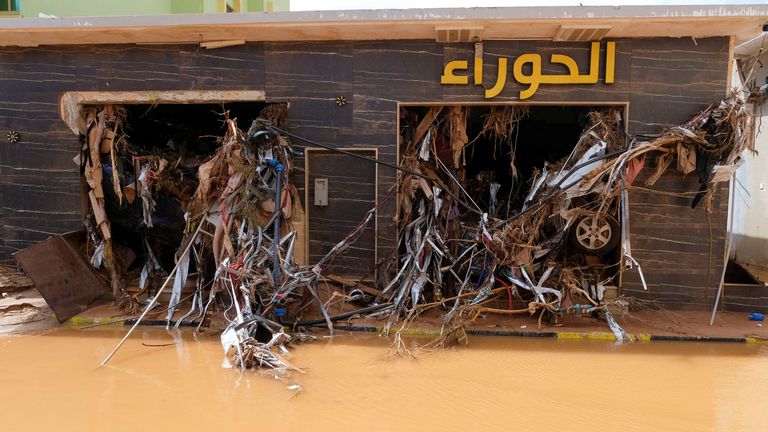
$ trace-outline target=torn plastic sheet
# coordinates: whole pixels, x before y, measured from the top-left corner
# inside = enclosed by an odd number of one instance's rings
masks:
[[[91,265],[95,268],[99,268],[103,265],[105,246],[105,241],[100,241],[93,254],[90,260]]]
[[[187,313],[177,319],[174,328],[179,328],[183,322],[189,319],[198,310],[198,314],[192,319],[192,322],[202,317],[204,308],[202,296],[203,297],[202,293],[204,286],[204,281],[201,273],[198,270],[197,285],[190,306],[190,308]],[[194,244],[191,249],[192,249],[195,259],[196,268],[198,269],[203,268],[203,263],[204,255]]]
[[[604,310],[606,320],[610,328],[616,339],[617,343],[624,343],[631,342],[632,340],[631,336],[617,323],[612,315],[608,310]]]
[[[556,296],[557,300],[557,306],[558,308],[562,300],[562,292],[554,289],[542,286],[543,284],[549,276],[554,268],[555,267],[548,267],[546,271],[542,275],[538,283],[534,285],[528,275],[524,268],[521,268],[521,272],[526,280],[523,281],[514,276],[511,272],[507,270],[504,275],[508,280],[519,287],[532,292],[536,295],[538,301],[542,303],[546,303],[546,300],[543,296],[543,294],[552,294]]]
[[[193,321],[202,317],[202,313],[203,307],[201,290],[197,290],[193,295],[193,298],[191,302],[190,308],[187,313],[182,316],[176,321],[175,328],[179,328],[182,324],[182,323],[190,318],[196,310],[200,311]]]
[[[386,287],[382,290],[382,294],[385,294],[391,289],[399,282],[403,275],[409,267],[410,262],[414,258],[410,255],[405,257],[404,261],[401,266],[399,271]]]
[[[443,191],[438,187],[434,186],[433,185],[432,190],[434,205],[434,217],[437,218],[441,209],[444,201],[442,198],[439,198],[439,194]]]
[[[145,263],[142,269],[139,282],[139,289],[142,293],[146,287],[147,282],[152,273],[162,268],[156,257],[147,239],[144,239],[144,243],[147,253],[147,258]]]
[[[421,296],[421,293],[427,281],[426,273],[425,271],[421,271],[412,285],[410,289],[411,293],[412,307],[415,307],[418,303]]]
[[[188,249],[179,259],[179,265],[175,275],[175,277],[171,295],[169,302],[168,312],[166,318],[166,319],[169,324],[174,314],[176,305],[179,303],[183,286],[185,285],[187,280],[190,260]],[[194,242],[194,239],[189,240]]]
[[[146,286],[146,284],[149,278],[151,270],[150,269],[150,265],[148,261],[143,267],[140,275],[139,284],[139,290],[140,292],[144,290]]]
[[[431,131],[432,130],[428,130],[423,140],[422,141],[421,146],[419,151],[419,155],[420,159],[424,161],[428,161],[430,156]]]
[[[493,238],[487,228],[488,222],[489,222],[487,213],[483,213],[481,218],[480,225],[480,232],[482,240],[489,243],[492,242]]]
[[[734,164],[726,165],[715,165],[713,168],[713,173],[710,182],[713,184],[730,181],[730,180],[738,169],[744,164],[744,158],[737,160]]]
[[[523,211],[528,208],[528,207],[533,200],[536,195],[541,187],[545,182],[548,176],[547,166],[544,166],[541,172],[540,172],[528,194],[526,195],[523,207],[522,208]]]

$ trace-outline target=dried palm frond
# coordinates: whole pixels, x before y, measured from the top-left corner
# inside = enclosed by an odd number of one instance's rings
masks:
[[[588,134],[590,138],[590,147],[594,142],[594,140],[599,139],[603,141],[607,144],[607,151],[613,151],[626,148],[627,140],[622,114],[622,110],[618,108],[612,108],[603,110],[593,110],[588,113],[589,123],[588,130],[595,134]]]
[[[269,104],[259,113],[259,117],[268,121],[273,125],[284,130],[288,127],[288,107],[287,103],[283,102],[281,103],[273,103]]]
[[[529,113],[529,106],[493,106],[490,110],[489,114],[485,116],[484,122],[478,136],[488,134],[497,140],[506,140],[512,132],[517,123]]]
[[[469,141],[467,134],[467,121],[469,114],[470,107],[454,106],[449,108],[447,125],[449,133],[452,152],[453,167],[458,169],[463,166],[463,158],[464,150]]]
[[[542,229],[543,225],[549,221],[551,216],[561,209],[563,196],[559,194],[555,194],[535,208],[530,211],[519,214],[506,221],[504,225],[493,233],[493,241],[492,248],[499,259],[498,264],[519,266],[531,264],[534,258],[534,252],[538,247],[543,234]]]
[[[261,368],[268,368],[283,372],[288,369],[281,357],[268,348],[266,344],[259,342],[252,338],[249,338],[241,342],[239,349],[232,350],[232,362],[235,367],[244,369]]]
[[[670,156],[659,158],[657,171],[651,180],[659,178],[671,161],[671,155],[679,157],[678,150],[692,148],[698,154],[709,154],[709,165],[707,173],[699,173],[701,182],[706,188],[704,200],[707,204],[707,211],[711,213],[717,183],[728,180],[728,175],[745,151],[756,153],[754,138],[755,117],[748,104],[736,93],[732,93],[729,97],[717,104],[712,104],[682,125],[669,128],[656,138],[650,141],[637,143],[630,150],[616,158],[609,159],[582,179],[582,185],[587,185],[607,174],[610,179],[618,178],[621,169],[631,160],[652,152],[662,152]],[[720,166],[725,174],[718,176],[715,171],[716,166]],[[686,164],[678,164],[679,169],[685,169]]]

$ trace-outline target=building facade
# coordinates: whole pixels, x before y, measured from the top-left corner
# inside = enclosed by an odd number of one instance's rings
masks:
[[[0,80],[0,130],[18,132],[20,140],[0,146],[0,252],[5,257],[52,234],[78,229],[81,223],[80,175],[71,158],[79,151],[79,141],[64,121],[60,101],[64,93],[100,94],[118,104],[142,94],[206,92],[208,99],[221,92],[220,102],[244,101],[235,96],[239,91],[258,102],[288,102],[291,132],[335,147],[359,151],[391,164],[398,164],[399,120],[403,107],[519,105],[550,107],[587,106],[621,107],[630,136],[658,135],[666,126],[679,124],[728,94],[734,43],[759,31],[768,14],[768,6],[709,8],[704,14],[697,8],[607,8],[495,9],[322,13],[249,15],[212,22],[201,17],[189,22],[96,20],[79,38],[66,32],[69,21],[57,25],[37,19],[38,40],[23,35],[21,27],[1,26],[0,64],[5,72]],[[719,193],[709,216],[702,207],[691,208],[690,199],[682,195],[698,188],[697,178],[668,170],[655,185],[656,191],[629,191],[629,231],[633,256],[643,267],[647,292],[637,272],[625,272],[621,289],[628,295],[657,300],[674,308],[710,308],[722,269],[728,208],[728,193]],[[377,258],[396,247],[395,201],[385,199],[397,176],[392,168],[319,160],[315,164],[309,155],[300,161],[307,173],[294,179],[307,210],[306,241],[308,261],[322,255],[354,227],[373,203],[380,203],[374,229],[339,265],[352,272],[375,265]],[[594,49],[601,60],[611,56],[612,70],[601,69],[594,84],[541,85],[533,94],[521,95],[529,86],[511,79],[489,98],[487,92],[500,78],[500,58],[514,59],[526,54],[569,56],[581,72],[590,69]],[[472,60],[480,40],[484,54],[483,85],[448,85],[440,80],[450,62]],[[314,206],[315,177],[327,178],[329,205]],[[600,33],[599,39],[562,36],[574,29]],[[541,75],[563,73],[552,64],[544,65]],[[218,49],[201,49],[200,36],[208,43],[221,42]],[[640,180],[653,175],[650,168],[643,169]],[[175,25],[188,31],[171,31]]]

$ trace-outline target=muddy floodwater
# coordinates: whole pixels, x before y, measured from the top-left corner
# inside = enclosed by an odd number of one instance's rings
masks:
[[[657,342],[618,346],[600,342],[472,337],[469,347],[446,350],[412,359],[387,358],[387,339],[368,335],[341,336],[294,348],[289,359],[306,373],[292,373],[282,381],[251,371],[243,373],[222,367],[222,352],[217,336],[178,335],[155,329],[138,331],[105,368],[96,367],[126,331],[119,329],[57,330],[41,334],[0,336],[0,430],[113,431],[121,430],[198,431],[383,431],[438,430],[442,431],[547,430],[623,431],[632,430],[768,430],[768,348],[754,345]]]

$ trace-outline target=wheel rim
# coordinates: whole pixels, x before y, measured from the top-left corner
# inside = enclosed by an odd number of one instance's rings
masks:
[[[576,239],[582,246],[590,250],[598,250],[608,244],[611,238],[612,234],[611,226],[605,218],[598,215],[593,215],[581,219],[577,225],[576,230]]]

